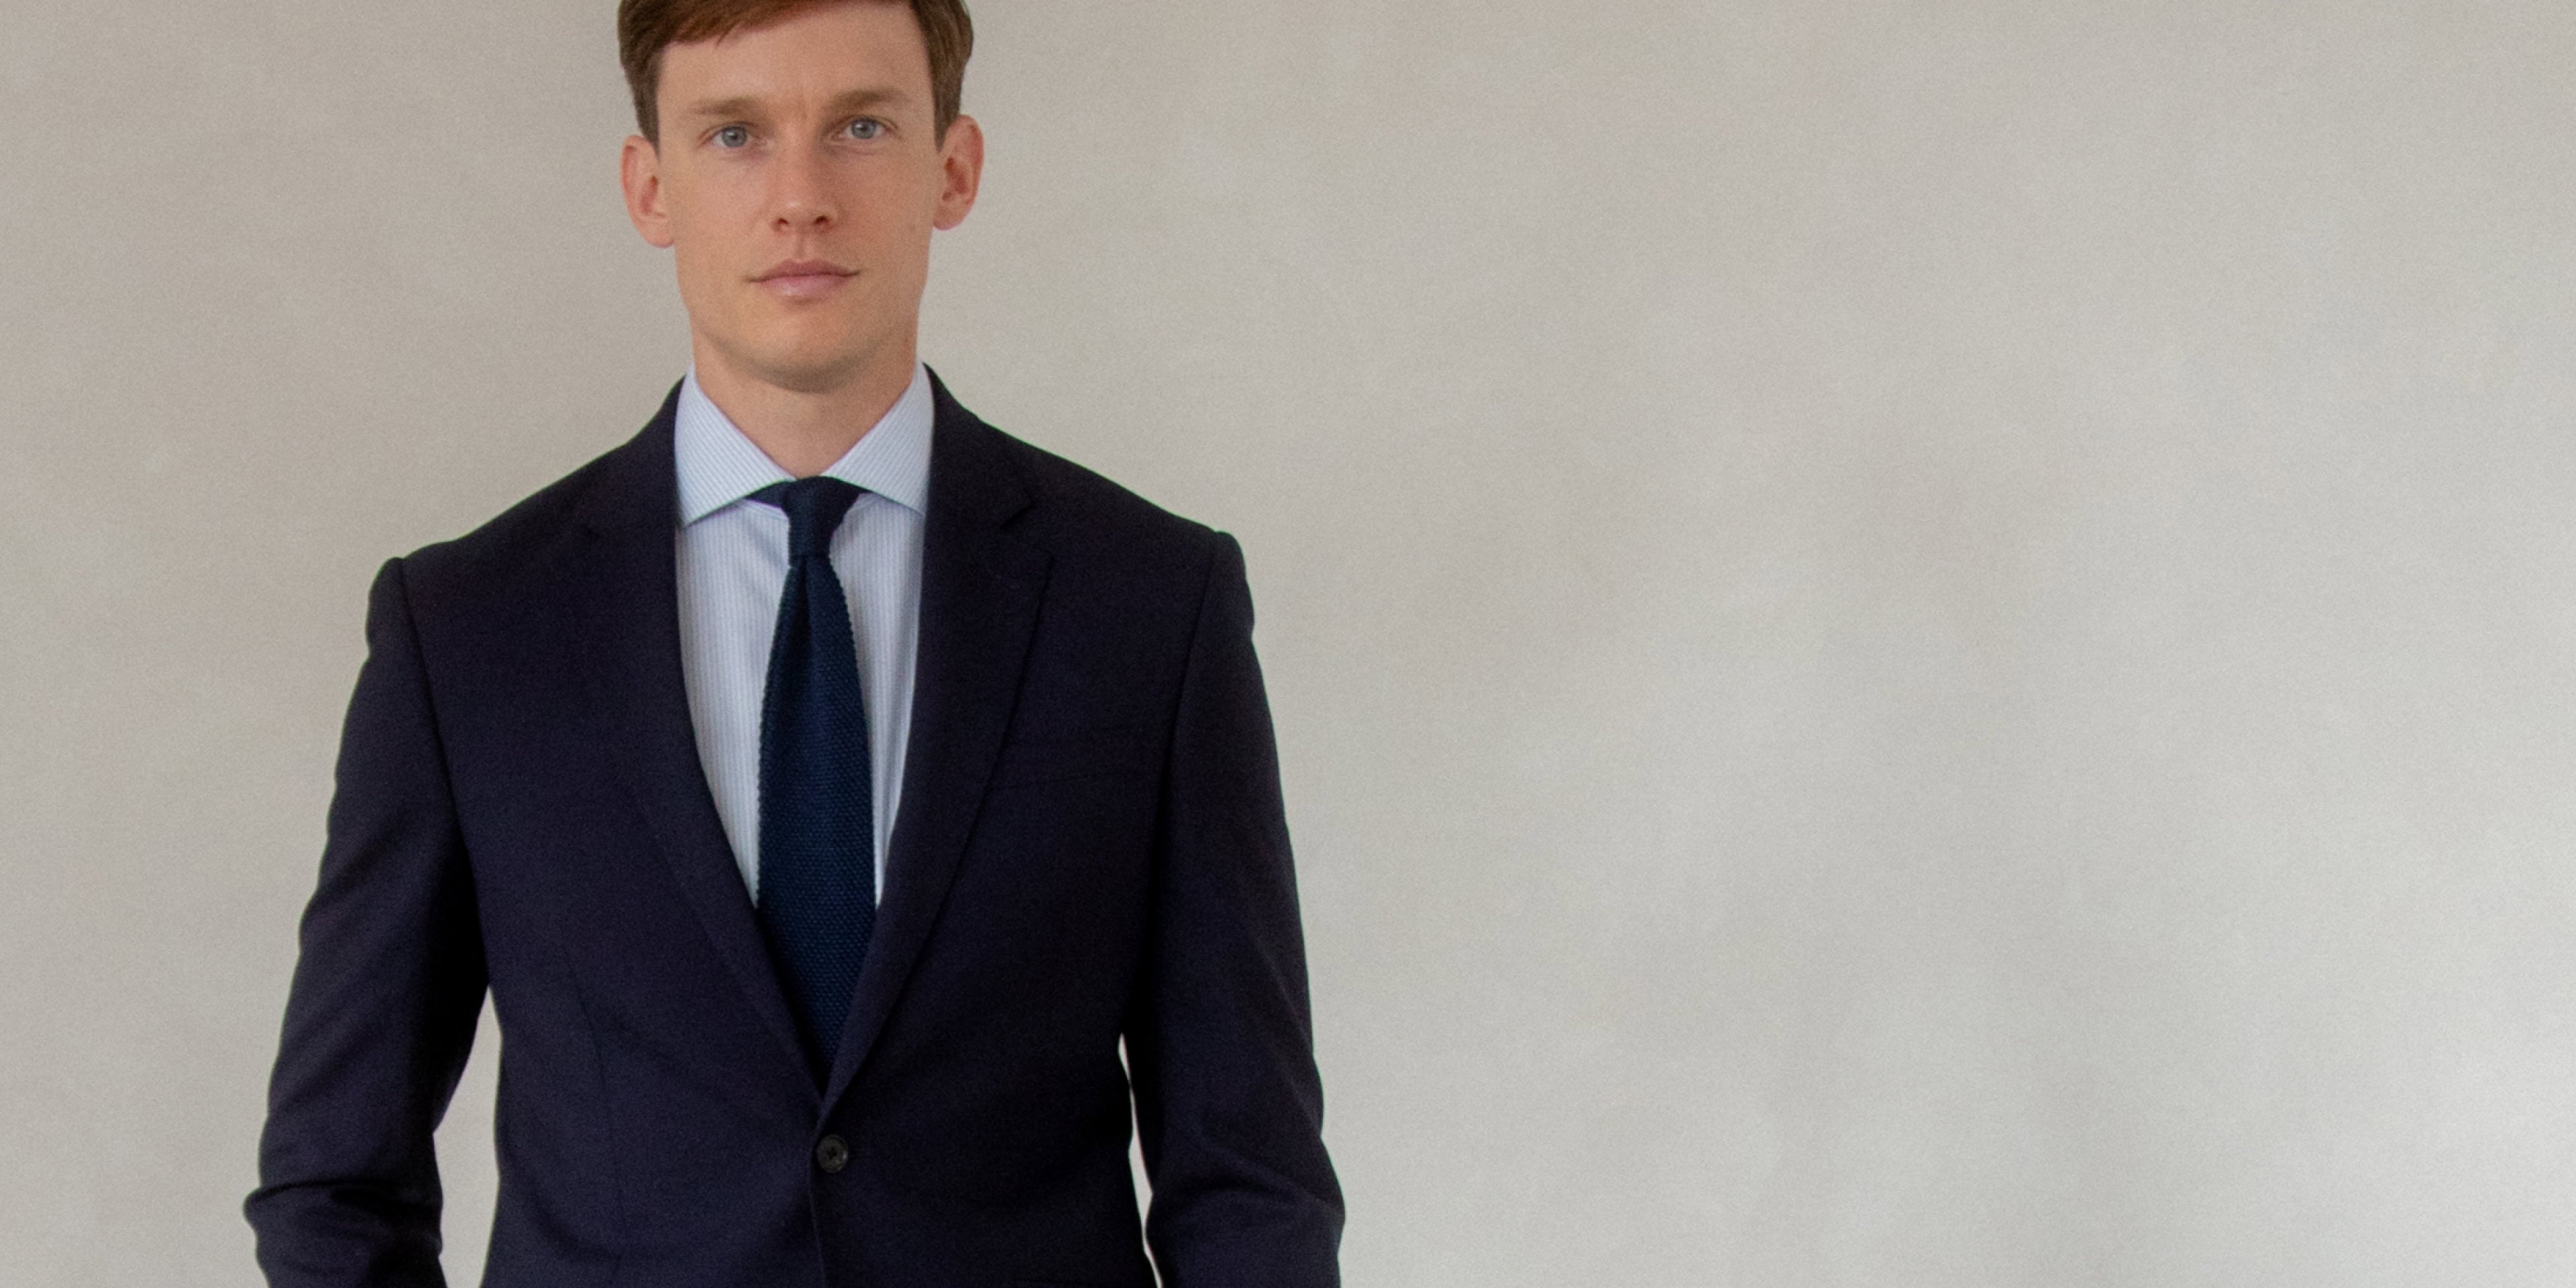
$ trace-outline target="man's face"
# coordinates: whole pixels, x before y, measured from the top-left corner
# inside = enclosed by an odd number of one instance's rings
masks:
[[[630,215],[647,242],[674,250],[678,283],[703,364],[711,357],[741,376],[799,392],[828,393],[894,362],[909,364],[933,230],[955,227],[973,205],[983,149],[975,123],[963,117],[939,140],[925,43],[909,4],[860,2],[809,8],[772,25],[665,49],[658,88],[659,146],[629,138],[621,169]]]

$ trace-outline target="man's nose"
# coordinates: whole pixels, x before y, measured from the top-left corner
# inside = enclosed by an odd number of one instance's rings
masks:
[[[781,232],[829,228],[839,213],[826,167],[828,163],[820,148],[810,145],[783,148],[773,172],[772,210],[774,223]]]

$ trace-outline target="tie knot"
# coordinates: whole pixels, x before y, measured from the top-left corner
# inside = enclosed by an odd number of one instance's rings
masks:
[[[816,476],[765,487],[751,496],[753,500],[778,507],[786,513],[790,523],[788,553],[791,563],[810,556],[827,556],[830,538],[863,490],[856,486],[830,476]]]

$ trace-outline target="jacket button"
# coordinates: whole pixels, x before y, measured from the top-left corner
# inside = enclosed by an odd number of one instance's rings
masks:
[[[844,1170],[849,1160],[849,1150],[843,1139],[836,1135],[826,1135],[818,1143],[814,1152],[815,1165],[826,1174],[836,1174]]]

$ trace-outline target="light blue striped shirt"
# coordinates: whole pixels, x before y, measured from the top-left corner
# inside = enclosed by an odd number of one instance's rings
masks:
[[[682,386],[676,411],[675,444],[678,489],[677,588],[684,678],[697,749],[721,822],[748,889],[758,894],[758,785],[761,707],[777,610],[786,579],[788,523],[781,509],[744,499],[759,489],[791,479],[704,395],[692,371]],[[933,418],[929,374],[917,365],[911,385],[879,422],[825,473],[865,490],[832,537],[829,558],[849,600],[869,732],[877,888],[882,897],[886,854],[898,803],[911,714],[918,632],[921,564]]]

